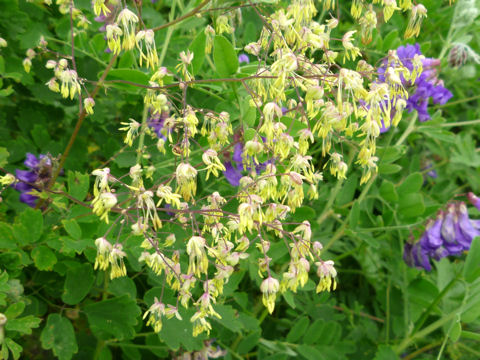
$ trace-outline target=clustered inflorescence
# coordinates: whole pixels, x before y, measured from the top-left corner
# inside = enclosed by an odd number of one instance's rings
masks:
[[[97,248],[95,269],[108,271],[112,279],[127,275],[127,253],[117,239],[114,244],[108,239],[110,231],[116,227],[142,239],[140,260],[176,293],[177,304],[165,304],[163,297],[157,298],[143,316],[156,332],[161,331],[163,318],[180,317],[179,306],[195,306],[196,312],[191,318],[194,336],[211,330],[210,318],[220,317],[214,306],[238,264],[249,257],[257,263],[263,303],[273,313],[278,294],[288,291],[295,292],[309,281],[311,267],[316,266],[317,292],[335,290],[337,274],[332,260],[322,260],[322,244],[314,239],[309,221],[293,222],[291,216],[305,201],[318,198],[318,187],[323,178],[309,154],[311,144],[318,143],[330,173],[339,179],[345,178],[349,168],[343,157],[341,143],[350,140],[359,145],[355,163],[362,169],[361,184],[367,182],[377,170],[376,143],[383,127],[397,126],[404,108],[417,109],[423,116],[424,104],[430,95],[438,102],[446,101],[446,93],[438,100],[432,92],[439,93],[441,85],[436,79],[432,61],[409,47],[390,51],[379,75],[374,67],[363,60],[356,39],[357,30],[363,43],[370,42],[377,23],[377,11],[382,9],[385,22],[397,11],[410,11],[405,38],[418,35],[421,23],[427,13],[424,6],[410,1],[353,0],[351,12],[359,25],[359,29],[332,36],[337,30],[338,20],[330,17],[322,23],[314,21],[317,11],[314,0],[292,0],[287,8],[278,10],[270,16],[262,16],[264,24],[258,41],[246,45],[238,60],[242,64],[258,61],[257,71],[241,82],[249,103],[259,117],[257,126],[251,127],[229,113],[194,107],[187,102],[188,87],[195,84],[192,62],[196,55],[190,51],[181,51],[176,69],[168,69],[161,64],[157,53],[154,29],[146,29],[140,16],[119,1],[93,0],[93,11],[98,22],[103,22],[108,51],[116,55],[124,51],[137,51],[139,65],[150,71],[149,85],[144,94],[144,115],[141,123],[133,119],[122,122],[126,145],[131,146],[138,141],[138,159],[126,176],[116,176],[107,168],[96,169],[92,205],[94,213],[111,226],[105,235],[94,241]],[[55,75],[46,85],[66,98],[82,97],[85,113],[93,114],[95,102],[86,90],[84,81],[66,59],[46,62]],[[205,27],[206,53],[211,53],[215,36],[234,33],[233,21],[227,13],[216,17],[213,24]],[[197,193],[199,178],[219,177],[222,173],[235,188],[234,196],[206,190],[200,199]],[[159,173],[142,146],[146,136],[156,140],[158,154],[174,156],[176,162]],[[269,254],[272,242],[284,242],[291,258],[284,271],[275,267]],[[165,86],[166,76],[177,78],[179,92],[169,91],[174,85]],[[72,11],[70,1],[57,1],[63,13]],[[79,26],[87,24],[82,13],[72,9]],[[320,1],[326,11],[333,10],[336,1]],[[175,228],[189,234],[183,238],[176,238]],[[416,87],[415,97],[408,98],[408,89]]]
[[[39,197],[35,193],[39,194],[46,186],[50,180],[52,173],[52,161],[49,156],[40,154],[38,158],[34,155],[30,153],[27,153],[24,165],[30,169],[26,170],[17,169],[15,173],[17,181],[13,186],[17,191],[21,192],[20,201],[34,208]]]
[[[470,249],[471,243],[474,238],[480,235],[480,220],[476,220],[470,219],[465,202],[453,202],[446,205],[446,210],[440,210],[435,219],[431,219],[427,222],[425,231],[419,241],[414,244],[406,241],[404,249],[404,260],[410,266],[431,271],[431,259],[439,260],[444,257],[449,256],[457,256]],[[475,207],[480,210],[480,199],[472,193],[468,193],[468,198]]]

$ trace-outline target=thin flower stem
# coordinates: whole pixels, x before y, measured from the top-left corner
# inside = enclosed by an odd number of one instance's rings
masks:
[[[417,118],[417,113],[414,113],[414,114],[411,119],[407,128],[402,135],[395,145],[396,146],[403,144],[403,143],[406,139],[415,129],[415,125]]]
[[[480,351],[473,349],[466,345],[460,342],[458,342],[457,345],[463,349],[468,351],[475,355],[479,358],[480,358]]]
[[[158,31],[162,29],[167,28],[178,23],[179,23],[188,18],[194,16],[210,2],[210,0],[203,0],[198,6],[188,13],[176,19],[165,24],[159,26],[152,29],[154,31]]]
[[[457,314],[457,310],[443,317],[426,327],[422,330],[406,338],[397,346],[395,350],[397,354],[402,353],[414,340],[423,338],[432,332],[436,330],[453,319]]]
[[[448,107],[463,103],[478,99],[480,99],[480,95],[476,95],[468,98],[457,100],[458,101],[449,102],[443,105],[438,105],[434,107],[435,109]]]
[[[97,57],[92,55],[92,54],[83,50],[79,48],[75,48],[75,52],[79,52],[89,57],[94,60],[100,64],[104,66],[108,66],[108,64]],[[67,46],[71,45],[70,44],[62,40],[51,37],[45,37],[46,40],[51,41]]]
[[[139,138],[139,142],[137,150],[137,156],[136,163],[139,164],[141,160],[143,152],[145,134],[148,124],[147,125],[148,115],[148,107],[149,106],[145,105],[144,106],[142,117],[141,129]]]
[[[419,355],[431,349],[436,347],[442,343],[441,341],[436,341],[438,342],[434,342],[425,346],[406,356],[403,360],[412,360],[414,359]]]
[[[162,47],[162,51],[159,58],[159,62],[160,66],[163,64],[168,48],[171,37],[175,28],[174,26],[170,26],[167,31],[163,46]],[[177,2],[178,1],[174,0],[172,6],[170,10],[169,19],[170,23],[173,20],[175,13]]]
[[[461,338],[470,339],[478,341],[480,341],[480,333],[471,332],[469,331],[463,330],[461,333]]]
[[[445,123],[438,125],[441,127],[458,127],[471,125],[480,124],[480,119],[475,119],[477,120],[472,120],[468,121],[458,122]]]
[[[459,278],[459,276],[456,276],[455,278],[451,280],[432,302],[422,315],[415,325],[414,329],[412,331],[412,335],[416,333],[423,325],[427,319],[430,313],[433,309],[443,298],[446,294],[455,284]]]

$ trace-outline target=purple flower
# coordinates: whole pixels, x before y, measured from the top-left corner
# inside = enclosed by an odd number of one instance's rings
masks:
[[[243,53],[239,55],[238,58],[239,63],[244,63],[249,64],[250,61],[248,55],[247,55]]]
[[[223,173],[225,177],[229,182],[233,186],[239,186],[239,181],[243,176],[242,172],[244,169],[244,157],[243,159],[244,146],[242,142],[237,142],[234,146],[234,150],[232,156],[233,161],[227,161],[223,163],[226,169]],[[271,163],[275,160],[270,159],[262,163],[254,164],[254,168],[258,175],[263,169],[265,169],[267,164]],[[245,170],[249,172],[253,170],[248,165]],[[250,163],[247,157],[247,164]],[[262,140],[265,141],[265,138],[262,137]]]
[[[382,125],[380,129],[380,133],[384,133],[388,131],[390,129],[390,125],[389,127],[386,127],[383,119],[381,119],[381,123]]]
[[[433,166],[431,162],[427,160],[425,160],[422,165],[422,171],[426,171],[426,173],[425,175],[432,178],[437,178],[438,176],[437,170],[433,169]],[[424,181],[426,181],[427,180],[425,176],[424,177]]]
[[[35,203],[38,197],[29,193],[33,190],[40,191],[50,181],[52,170],[52,166],[51,159],[45,155],[41,155],[37,158],[34,154],[27,153],[24,163],[30,170],[26,170],[16,169],[15,171],[18,182],[12,186],[18,191],[21,192],[20,201],[34,208]]]
[[[477,197],[473,192],[469,192],[467,195],[468,199],[473,206],[475,206],[480,212],[480,198]]]
[[[475,237],[480,236],[480,220],[470,220],[467,209],[464,202],[448,204],[446,213],[440,211],[436,219],[427,221],[426,229],[419,242],[415,244],[405,243],[403,260],[411,267],[423,268],[429,271],[431,267],[429,259],[432,258],[438,261],[443,257],[460,254],[464,251],[469,250],[472,241]]]
[[[163,113],[152,115],[148,120],[148,124],[151,129],[156,133],[157,137],[162,139],[166,141],[166,137],[162,132],[163,127],[164,129],[164,124],[165,120],[168,116],[168,112],[161,112]]]
[[[407,242],[404,247],[404,253],[403,258],[408,266],[426,270],[429,271],[431,270],[431,266],[429,258],[427,253],[418,243],[413,245]]]
[[[468,250],[470,247],[472,241],[475,237],[480,236],[480,231],[473,226],[469,218],[467,209],[464,203],[459,203],[457,212],[458,216],[458,229],[460,233],[459,236],[459,242],[464,245],[464,250]]]
[[[427,223],[426,231],[420,241],[423,248],[433,251],[441,247],[443,243],[441,231],[442,228],[443,216],[441,212],[435,221],[431,220]]]
[[[229,161],[225,163],[224,164],[224,165],[226,169],[223,173],[225,177],[232,186],[239,186],[240,182],[240,180],[243,176],[241,172],[237,169],[235,165],[231,164],[233,163]]]
[[[36,200],[39,198],[35,196],[27,193],[22,193],[19,198],[21,202],[22,202],[30,206],[31,207],[35,207],[36,203]]]

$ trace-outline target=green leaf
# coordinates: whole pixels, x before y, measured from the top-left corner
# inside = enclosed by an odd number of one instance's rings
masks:
[[[388,164],[380,163],[378,167],[378,171],[379,173],[384,175],[393,174],[398,172],[401,171],[402,167],[400,165],[394,164]]]
[[[310,221],[311,223],[315,221],[316,217],[316,213],[314,209],[308,206],[302,206],[298,208],[297,208],[295,212],[296,213],[292,215],[292,218],[296,221],[301,222],[305,220]]]
[[[149,77],[147,74],[139,70],[125,68],[127,69],[114,69],[109,71],[106,78],[107,82],[109,80],[115,81],[116,80],[121,80],[125,82],[119,82],[109,83],[108,85],[119,89],[124,90],[130,93],[136,93],[142,88],[137,85],[148,85]],[[99,78],[100,76],[103,74],[99,74]]]
[[[216,69],[220,76],[227,77],[233,74],[237,71],[239,65],[237,55],[231,43],[224,37],[220,35],[216,35],[214,39],[214,43],[213,56],[214,62]]]
[[[398,159],[403,155],[405,154],[407,147],[405,146],[391,146],[387,147],[381,147],[377,149],[377,154],[376,154],[380,160],[380,163],[383,164],[391,163]]]
[[[77,342],[75,336],[74,329],[71,323],[68,319],[57,314],[50,314],[47,320],[47,323],[40,336],[42,347],[47,350],[53,350],[53,354],[61,360],[70,360],[78,350]]]
[[[401,195],[399,201],[399,206],[398,210],[401,215],[406,218],[411,218],[419,216],[423,214],[425,210],[425,204],[424,206],[423,196],[420,194],[414,193],[404,194]]]
[[[17,247],[15,239],[13,232],[12,226],[6,223],[0,222],[0,249],[14,249]]]
[[[11,352],[14,359],[15,360],[19,359],[22,351],[22,347],[11,339],[10,338],[6,338],[5,340],[5,344],[6,344],[8,348]]]
[[[72,237],[77,240],[79,240],[82,236],[82,231],[75,219],[71,219],[67,220],[62,220],[62,223],[67,233]]]
[[[52,270],[54,265],[57,263],[57,259],[53,251],[49,248],[43,245],[37,247],[32,250],[31,255],[36,267],[40,270],[46,271],[47,270]]]
[[[400,359],[398,356],[390,346],[384,345],[380,345],[375,356],[374,360],[395,360]]]
[[[298,341],[305,333],[310,323],[309,319],[307,316],[303,316],[295,322],[295,323],[288,333],[286,338],[287,342],[294,343]]]
[[[461,321],[465,323],[469,323],[475,321],[477,321],[480,316],[480,299],[477,300],[479,301],[473,301],[468,304],[463,310]]]
[[[326,359],[321,352],[314,347],[309,345],[301,344],[303,345],[298,346],[297,351],[308,360],[321,360]]]
[[[93,243],[93,239],[82,239],[76,240],[72,238],[68,237],[61,237],[60,239],[63,244],[64,245],[60,248],[63,249],[61,251],[66,253],[64,254],[73,254],[74,252],[78,254],[81,254],[89,245]]]
[[[7,164],[7,160],[10,154],[9,153],[5,147],[0,147],[0,167],[2,167],[6,165]]]
[[[135,56],[133,51],[125,51],[121,56],[118,63],[118,67],[121,68],[131,68],[135,62]]]
[[[411,193],[415,193],[419,192],[423,184],[423,177],[421,173],[417,172],[409,175],[404,181],[398,188],[398,192],[402,197],[406,194]]]
[[[456,139],[456,135],[451,132],[437,126],[420,126],[419,128],[418,126],[418,131],[424,134],[425,136],[448,143],[455,143]],[[461,159],[458,160],[462,161]]]
[[[29,208],[25,210],[17,217],[16,222],[13,227],[13,232],[15,237],[20,244],[29,244],[35,242],[40,239],[43,232],[43,217],[41,211],[37,209]]]
[[[358,178],[356,175],[352,175],[348,177],[343,185],[342,189],[337,196],[335,200],[335,202],[337,206],[341,206],[346,204],[353,200],[356,188],[358,184]]]
[[[41,149],[45,148],[51,140],[48,132],[44,126],[37,124],[35,124],[33,130],[30,132],[35,143],[35,145]]]
[[[389,32],[387,36],[383,39],[383,46],[382,48],[383,52],[387,53],[389,51],[388,50],[396,48],[396,42],[397,44],[400,37],[397,29],[394,30]]]
[[[116,296],[120,296],[125,294],[129,295],[132,299],[136,299],[137,293],[135,282],[131,278],[127,277],[121,277],[113,280],[109,283],[108,288],[109,292]]]
[[[198,73],[202,66],[204,62],[205,58],[205,54],[206,36],[204,31],[200,31],[191,44],[189,49],[194,55],[192,62],[192,67],[194,75]]]
[[[237,350],[238,354],[246,354],[256,346],[257,346],[259,340],[261,335],[260,331],[256,332],[254,332],[242,339],[238,345]]]
[[[480,275],[480,237],[475,237],[472,242],[466,258],[464,267],[463,272],[464,277],[467,282],[471,283],[477,279]]]
[[[207,337],[203,334],[195,338],[192,335],[193,328],[190,319],[194,313],[193,309],[186,309],[180,308],[179,311],[182,317],[182,321],[174,318],[164,321],[162,329],[158,336],[170,349],[177,350],[181,345],[189,351],[198,350],[204,347],[203,340]]]
[[[242,323],[239,321],[235,311],[231,306],[227,305],[218,305],[214,308],[221,317],[221,319],[213,318],[218,322],[225,327],[233,332],[239,332],[243,327]]]
[[[388,202],[394,202],[398,201],[398,195],[396,190],[394,184],[386,180],[384,180],[381,185],[379,189],[380,194],[382,198],[386,200]]]
[[[295,299],[295,298],[292,292],[288,291],[287,291],[282,294],[282,295],[285,300],[290,307],[294,309],[296,308]]]
[[[477,168],[480,164],[480,156],[476,150],[476,143],[469,134],[464,136],[458,136],[456,139],[456,146],[458,150],[453,153],[450,157],[450,161],[453,163],[456,163],[471,167]]]
[[[241,115],[241,121],[246,125],[251,128],[254,127],[257,117],[257,108],[255,107],[250,106],[249,101],[246,100],[242,102]]]
[[[457,315],[457,317],[454,321],[453,319],[452,327],[450,331],[449,336],[452,342],[457,342],[462,332],[462,328],[459,315]]]
[[[78,172],[69,171],[67,176],[68,186],[68,192],[71,196],[80,201],[84,200],[88,193],[89,187],[89,175]]]
[[[360,206],[358,202],[356,201],[352,206],[349,216],[349,222],[350,226],[354,229],[358,227],[359,223],[360,213]]]
[[[256,130],[252,129],[253,128],[249,128],[245,130],[244,135],[244,141],[246,142],[252,140],[257,134]]]
[[[325,323],[325,321],[321,319],[319,319],[310,325],[308,329],[303,338],[303,342],[310,345],[315,343],[321,335],[321,333]]]
[[[4,314],[7,318],[10,322],[10,320],[15,318],[22,314],[25,308],[25,303],[23,302],[18,302],[9,306],[7,310],[6,310]]]
[[[8,320],[4,328],[9,331],[16,331],[20,333],[30,335],[32,332],[31,328],[37,328],[41,321],[41,319],[33,316],[34,315],[29,315],[21,318],[9,319]]]
[[[133,166],[136,162],[136,154],[132,152],[123,152],[117,155],[114,161],[117,165],[122,168],[125,168]]]
[[[135,334],[135,330],[133,326],[137,324],[137,318],[141,313],[140,308],[136,305],[136,301],[131,299],[129,295],[124,295],[88,305],[85,307],[84,311],[87,316],[92,332],[99,338],[105,339],[111,336],[121,340],[133,338]]]
[[[71,268],[67,271],[64,286],[64,291],[62,295],[62,301],[67,304],[72,305],[78,304],[89,292],[93,285],[95,278],[92,267],[89,263],[85,263],[79,266]]]

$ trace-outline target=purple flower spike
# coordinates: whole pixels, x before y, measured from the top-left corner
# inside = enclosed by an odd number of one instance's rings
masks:
[[[30,170],[26,170],[16,169],[15,172],[18,182],[11,186],[21,193],[20,200],[33,208],[38,197],[31,194],[32,190],[40,191],[50,180],[52,169],[52,163],[50,157],[41,154],[38,158],[34,155],[30,153],[27,153],[24,163]]]
[[[239,55],[238,58],[239,63],[244,63],[249,64],[250,61],[248,55],[247,55],[243,53]]]

